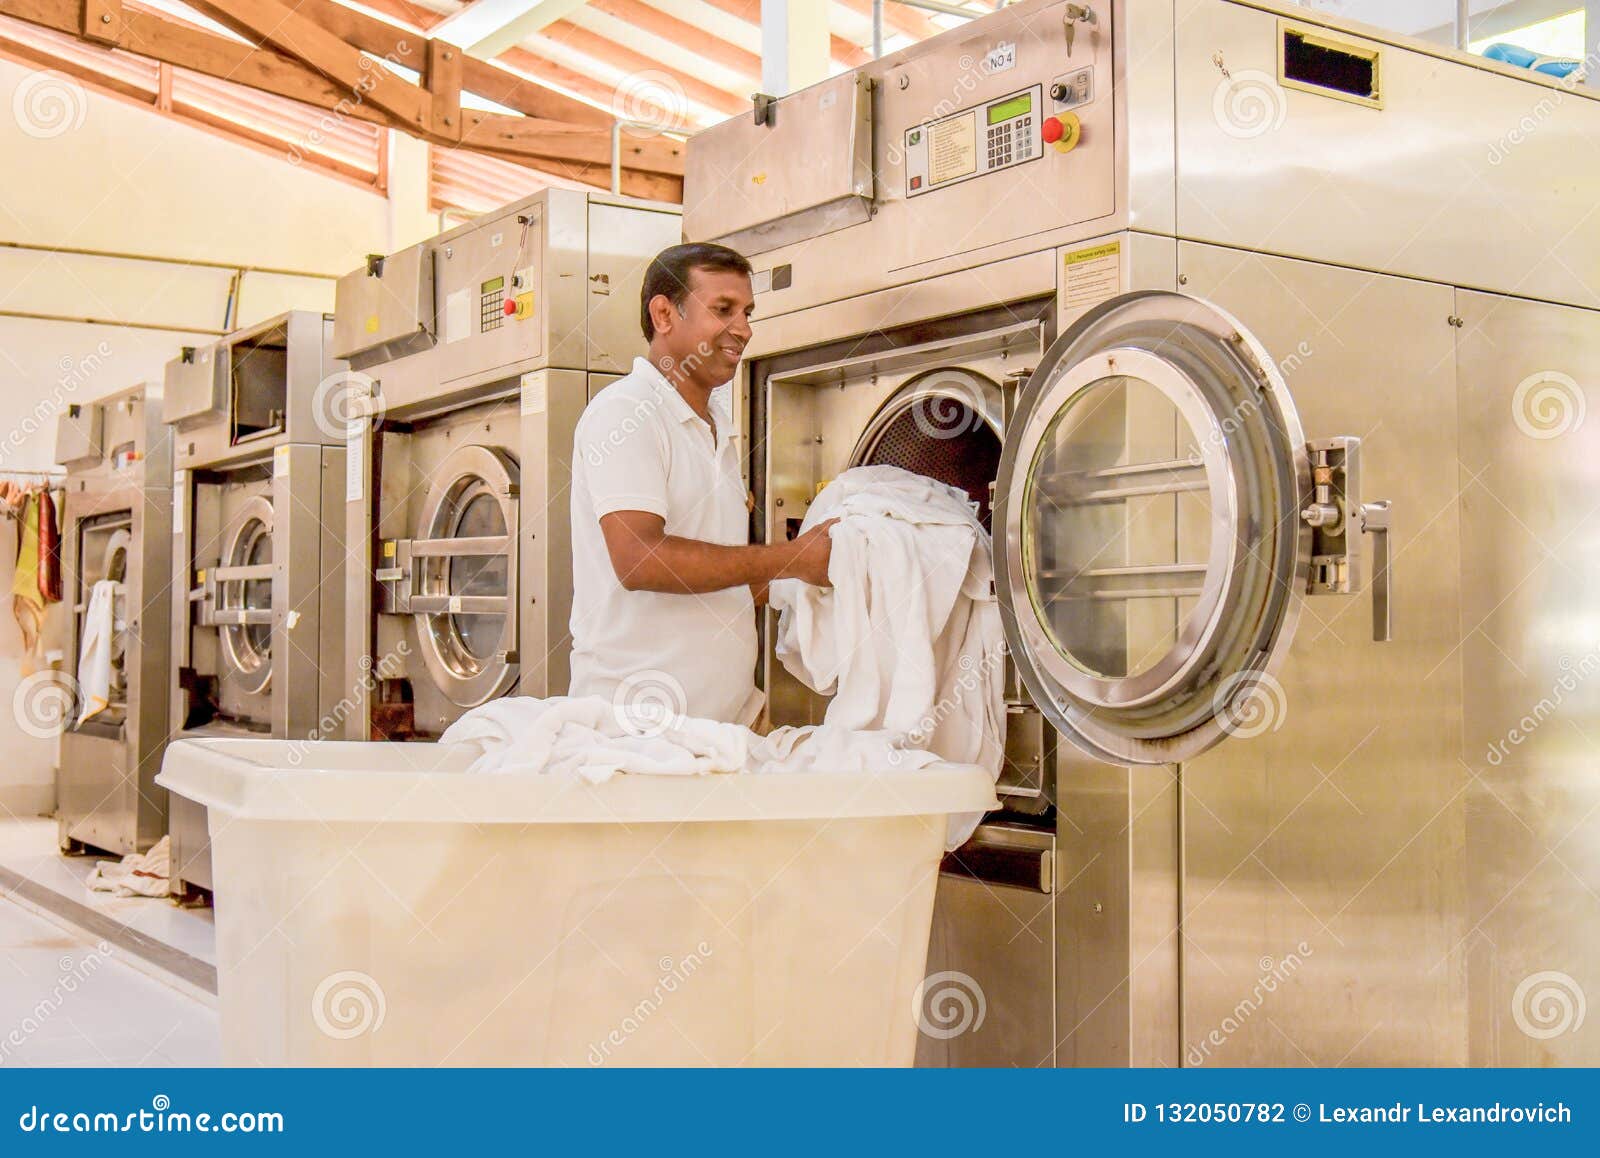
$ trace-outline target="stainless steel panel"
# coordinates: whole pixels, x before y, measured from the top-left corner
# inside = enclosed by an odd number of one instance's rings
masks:
[[[1230,740],[1184,767],[1184,1057],[1191,1064],[1464,1064],[1466,1053],[1465,771],[1458,757],[1462,686],[1459,650],[1461,534],[1457,462],[1453,293],[1448,287],[1184,243],[1178,262],[1188,290],[1235,311],[1276,356],[1310,437],[1347,432],[1363,436],[1368,487],[1394,500],[1395,640],[1381,646],[1370,639],[1370,593],[1307,600],[1288,660]]]
[[[684,229],[691,238],[722,242],[748,254],[763,252],[867,221],[874,195],[872,81],[860,71],[828,79],[773,101],[764,122],[757,124],[754,117],[736,116],[690,139],[685,174]]]
[[[1590,581],[1600,552],[1592,478],[1600,457],[1600,427],[1590,413],[1600,402],[1593,373],[1600,364],[1600,313],[1462,291],[1457,297],[1461,440],[1459,474],[1463,576],[1460,666],[1466,672],[1460,771],[1467,808],[1467,924],[1455,953],[1467,959],[1472,1006],[1468,1059],[1474,1064],[1524,1066],[1593,1065],[1600,1061],[1600,1024],[1579,1012],[1600,990],[1600,793],[1594,777],[1594,739],[1600,732],[1600,647]]]
[[[1178,198],[1177,229],[1184,237],[1526,296],[1591,306],[1600,304],[1600,291],[1589,273],[1600,260],[1600,236],[1585,224],[1592,206],[1586,197],[1569,195],[1573,158],[1590,155],[1600,137],[1600,94],[1464,59],[1457,61],[1360,35],[1337,33],[1347,41],[1382,52],[1384,99],[1381,110],[1280,84],[1280,17],[1271,11],[1215,0],[1178,0],[1175,33]],[[1298,25],[1340,26],[1301,9],[1285,7]]]
[[[91,466],[104,455],[101,433],[103,410],[99,404],[69,404],[57,419],[55,462],[70,468]]]
[[[1046,1066],[1054,1063],[1056,1026],[1054,991],[1055,941],[1052,896],[945,875],[939,880],[925,978],[918,995],[919,1036],[916,1063],[921,1066]]]
[[[761,253],[757,273],[789,266],[789,285],[757,295],[759,318],[903,286],[911,293],[922,280],[1127,226],[1127,205],[1116,181],[1121,148],[1114,95],[1123,89],[1113,72],[1127,65],[1114,56],[1117,26],[1106,5],[1096,26],[1079,26],[1069,46],[1064,20],[1066,4],[1026,0],[985,19],[885,57],[857,71],[875,82],[873,167],[877,175],[877,201],[870,221]],[[1046,95],[1053,83],[1086,68],[1094,70],[1094,100],[1072,110],[1083,125],[1082,141],[1068,153],[1041,146],[1034,159],[920,195],[910,195],[905,162],[905,133],[927,122],[1037,84]],[[809,180],[815,146],[788,152],[766,171],[762,188],[783,189]],[[697,154],[720,151],[719,136],[746,133],[742,118],[732,118],[690,140],[687,181],[693,185]],[[706,240],[714,224],[697,224],[692,205],[685,231],[690,240]],[[997,273],[988,275],[987,301],[1001,300],[1011,289]],[[990,54],[1015,60],[1010,67],[993,68]],[[1046,96],[1043,103],[1053,111],[1058,103]],[[1030,131],[1040,132],[1041,115]]]
[[[556,310],[557,324],[563,324],[567,310],[583,308],[582,318],[587,330],[587,354],[583,366],[593,372],[625,374],[631,370],[635,356],[642,355],[646,347],[640,315],[640,295],[646,269],[657,252],[681,242],[681,221],[676,212],[644,211],[639,206],[591,199],[587,209],[585,301],[576,301],[579,295],[563,290]]]
[[[222,378],[215,358],[216,350],[214,345],[199,347],[185,347],[179,357],[166,365],[163,401],[163,417],[165,422],[183,430],[220,416],[225,408]]]
[[[371,258],[366,266],[345,275],[337,281],[333,354],[359,368],[431,347],[435,343],[436,317],[433,251],[424,243],[385,257]]]

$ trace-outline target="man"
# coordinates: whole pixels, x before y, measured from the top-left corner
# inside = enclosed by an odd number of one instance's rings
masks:
[[[829,525],[821,525],[789,542],[749,545],[749,511],[727,401],[712,392],[732,379],[751,335],[752,292],[749,262],[727,246],[694,244],[673,246],[656,256],[646,271],[641,294],[641,324],[649,350],[628,375],[597,394],[580,419],[575,436],[571,501],[574,578],[571,694],[657,704],[689,715],[750,725],[762,706],[754,682],[757,647],[754,609],[772,579],[791,578],[826,586],[830,554]]]

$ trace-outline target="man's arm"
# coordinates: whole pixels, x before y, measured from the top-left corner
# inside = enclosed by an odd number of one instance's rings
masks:
[[[624,589],[681,594],[707,593],[737,586],[761,587],[775,579],[794,578],[825,587],[831,546],[829,534],[832,519],[785,543],[729,547],[665,534],[664,518],[649,512],[625,510],[608,513],[599,520],[614,569]]]

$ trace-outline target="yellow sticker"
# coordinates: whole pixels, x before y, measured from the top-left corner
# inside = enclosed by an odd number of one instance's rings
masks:
[[[1059,287],[1061,306],[1068,309],[1095,305],[1116,295],[1121,289],[1120,242],[1111,242],[1067,252],[1063,257],[1063,276]]]
[[[201,569],[196,572],[196,583],[203,585],[205,581],[206,573],[207,573],[205,569]]]
[[[391,558],[395,556],[396,552],[396,543],[392,541],[387,541],[383,543],[383,555],[387,558]]]
[[[376,333],[379,328],[379,316],[375,314],[370,316],[366,319],[365,328],[367,333]]]
[[[764,184],[767,179],[767,174],[763,172],[753,175],[751,179],[753,184],[760,185]]]

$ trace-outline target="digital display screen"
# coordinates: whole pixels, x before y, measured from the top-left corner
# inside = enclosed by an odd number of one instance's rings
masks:
[[[990,106],[988,110],[988,125],[994,125],[1027,113],[1031,111],[1031,93],[1025,93],[1006,101]]]
[[[487,294],[503,290],[505,280],[503,275],[482,283],[480,290],[480,294]]]

